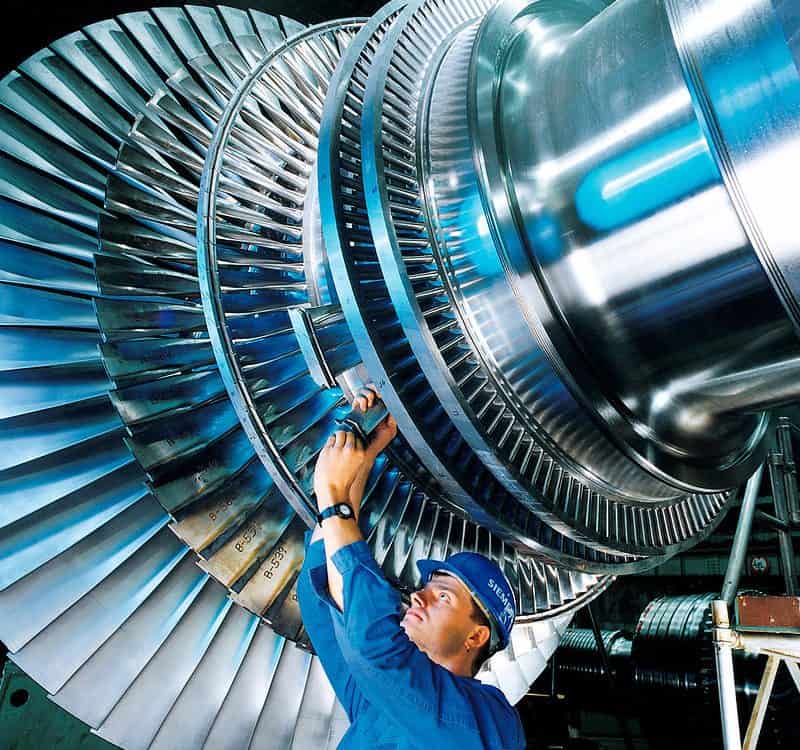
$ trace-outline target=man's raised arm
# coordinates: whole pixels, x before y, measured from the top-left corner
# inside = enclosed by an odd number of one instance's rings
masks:
[[[363,539],[358,523],[358,516],[366,482],[375,460],[397,433],[397,426],[390,414],[375,430],[368,445],[364,446],[352,432],[340,431],[330,436],[317,461],[314,478],[314,487],[319,513],[345,503],[353,512],[348,519],[334,513],[315,529],[314,540],[321,535],[324,540],[328,575],[328,587],[331,598],[341,611],[344,607],[342,584],[342,577],[331,558],[341,549]],[[354,404],[364,411],[373,405],[378,397],[374,389],[366,388],[361,390]]]

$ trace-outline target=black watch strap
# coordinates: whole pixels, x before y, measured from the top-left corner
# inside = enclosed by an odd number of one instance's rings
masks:
[[[355,518],[353,508],[348,503],[341,502],[332,505],[322,510],[317,516],[317,521],[320,525],[325,519],[335,516],[347,519]]]

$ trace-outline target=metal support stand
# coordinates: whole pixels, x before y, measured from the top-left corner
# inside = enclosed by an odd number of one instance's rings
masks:
[[[714,624],[714,639],[722,722],[723,746],[726,750],[755,750],[761,731],[777,673],[781,663],[785,664],[800,692],[800,633],[779,633],[755,630],[744,632],[731,627],[728,617],[728,609],[725,601],[717,600],[712,605]],[[733,649],[744,650],[750,653],[767,655],[768,659],[745,736],[742,745],[739,725],[732,655]]]
[[[791,425],[787,418],[780,418],[777,433],[776,448],[770,451],[767,461],[775,511],[774,516],[755,510],[764,467],[757,470],[747,484],[720,599],[712,602],[713,632],[724,750],[755,750],[763,724],[776,675],[781,663],[785,663],[800,692],[800,620],[791,613],[800,609],[800,601],[796,600],[797,580],[791,530],[800,520],[800,503],[796,473],[791,444]],[[768,616],[766,621],[754,624],[731,626],[730,615],[744,564],[754,518],[766,522],[777,534],[787,596],[773,598],[780,606]],[[742,745],[737,704],[733,660],[733,649],[768,655],[768,660]],[[764,599],[760,599],[759,607],[752,600],[750,610],[763,610]],[[747,597],[740,597],[739,603],[745,605]]]
[[[763,464],[756,471],[749,480],[746,486],[730,556],[722,589],[721,596],[729,608],[733,605],[746,557],[747,547],[751,532],[754,515],[763,473]]]
[[[725,750],[738,750],[741,746],[741,736],[739,722],[733,661],[733,633],[730,626],[727,602],[721,600],[712,602],[713,628],[714,647],[722,725],[723,743]]]

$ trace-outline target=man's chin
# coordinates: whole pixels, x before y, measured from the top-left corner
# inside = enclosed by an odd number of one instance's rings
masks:
[[[415,645],[419,645],[416,637],[420,623],[417,619],[412,616],[410,618],[407,614],[401,621],[400,625],[408,637]]]

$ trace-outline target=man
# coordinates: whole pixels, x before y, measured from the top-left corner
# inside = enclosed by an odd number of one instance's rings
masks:
[[[443,562],[425,560],[418,563],[424,587],[411,595],[411,605],[404,613],[399,594],[388,584],[363,539],[357,520],[364,488],[374,460],[396,434],[396,424],[390,415],[376,430],[366,447],[350,432],[338,432],[330,437],[317,462],[314,484],[321,519],[311,537],[297,589],[304,623],[315,649],[351,724],[339,747],[378,750],[489,750],[517,750],[526,746],[519,716],[500,691],[473,678],[488,653],[506,646],[516,611],[512,591],[499,567],[483,556],[462,552]],[[378,397],[373,389],[364,389],[355,402],[365,411]]]

